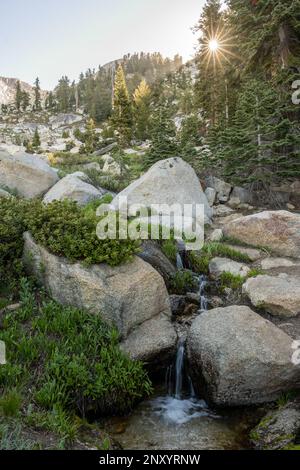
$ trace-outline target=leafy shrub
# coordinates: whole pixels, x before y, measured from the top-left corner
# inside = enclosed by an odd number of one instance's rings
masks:
[[[171,262],[176,262],[177,253],[177,249],[176,242],[172,239],[168,240],[166,240],[162,242],[162,250],[163,252]]]
[[[18,413],[20,409],[22,400],[21,396],[18,392],[17,390],[13,389],[3,394],[3,395],[0,399],[0,414],[4,415],[6,417],[10,417],[17,416]]]
[[[33,401],[39,405],[42,410],[57,410],[52,419],[62,427],[68,427],[63,411],[77,411],[83,415],[91,411],[103,414],[127,412],[133,404],[151,391],[151,385],[141,363],[131,361],[119,348],[118,332],[103,322],[100,316],[68,307],[63,307],[52,301],[44,299],[39,307],[27,293],[22,294],[22,307],[16,313],[6,315],[0,335],[0,339],[6,342],[8,364],[1,366],[0,391],[8,388],[7,375],[16,372],[17,376],[11,383],[17,382],[28,405]],[[6,409],[15,409],[16,400],[13,401],[13,406],[9,405],[5,397]],[[11,370],[10,364],[20,368]],[[29,319],[27,313],[31,308],[31,316]]]
[[[87,264],[106,263],[113,266],[128,261],[137,250],[137,245],[136,241],[129,240],[99,240],[96,234],[96,228],[100,219],[92,212],[87,213],[83,210],[75,203],[71,201],[56,201],[46,206],[41,204],[27,216],[27,225],[35,240],[42,245],[46,247],[53,253],[59,256],[64,256],[72,261],[83,261]]]
[[[228,288],[234,289],[235,290],[240,289],[245,281],[245,277],[238,275],[234,275],[231,273],[227,272],[223,272],[220,277],[221,283],[221,289]]]
[[[190,271],[178,271],[172,278],[170,284],[171,289],[174,294],[182,295],[189,291],[194,290],[196,287],[196,281],[193,275]]]
[[[5,283],[6,285],[14,282],[14,279],[18,278],[22,272],[22,266],[21,259],[23,247],[23,241],[22,237],[25,229],[24,215],[28,207],[28,202],[20,200],[16,198],[0,199],[0,265],[0,284]]]

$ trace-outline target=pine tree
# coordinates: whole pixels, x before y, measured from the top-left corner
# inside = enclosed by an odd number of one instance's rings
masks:
[[[20,81],[17,81],[16,86],[16,90],[15,103],[17,111],[20,111],[21,106],[22,102],[22,90],[21,88]]]
[[[34,92],[35,96],[34,103],[34,109],[37,111],[41,110],[41,95],[40,82],[38,77],[37,77],[34,84]]]
[[[26,111],[30,104],[30,97],[29,93],[24,90],[23,92],[22,90],[21,104],[22,110],[25,111]]]
[[[90,154],[94,152],[96,148],[96,145],[98,140],[97,135],[95,131],[95,124],[92,118],[87,122],[86,129],[86,130],[84,134],[84,146],[82,147],[81,152],[88,154]]]
[[[40,136],[38,130],[38,128],[36,127],[34,135],[32,142],[32,148],[36,150],[38,150],[41,144]]]
[[[150,134],[151,140],[151,146],[147,154],[145,162],[145,166],[148,167],[161,160],[176,156],[179,151],[176,139],[176,128],[172,116],[171,107],[168,102],[161,102],[155,109],[151,119],[151,130]]]
[[[58,111],[65,113],[69,112],[72,108],[71,101],[71,92],[70,81],[68,77],[67,76],[63,76],[59,81],[58,85],[55,90],[55,98],[57,102],[57,107]]]
[[[146,81],[143,79],[135,91],[133,95],[134,105],[134,119],[135,133],[135,137],[140,140],[144,140],[148,138],[149,134],[149,120],[150,112],[151,94],[151,90]]]
[[[114,85],[113,105],[112,122],[113,128],[118,132],[120,144],[125,145],[129,143],[131,139],[132,133],[133,118],[132,117],[132,107],[127,87],[124,73],[123,69],[120,64],[116,73]]]
[[[209,44],[212,39],[217,40],[222,46],[223,51],[229,48],[228,42],[229,31],[225,15],[221,10],[221,4],[220,0],[207,0],[195,31],[200,34],[199,43],[199,51],[196,57],[198,71],[198,75],[195,86],[196,100],[198,106],[209,123],[214,126],[221,120],[225,110],[225,75],[226,65],[225,52],[221,54],[220,51],[211,52],[209,48]]]

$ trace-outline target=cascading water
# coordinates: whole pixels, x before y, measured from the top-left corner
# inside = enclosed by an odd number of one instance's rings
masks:
[[[166,375],[167,396],[156,398],[152,403],[155,413],[160,415],[169,422],[174,423],[178,425],[186,423],[195,418],[206,416],[215,417],[212,412],[208,409],[207,405],[204,400],[197,400],[191,379],[186,373],[185,368],[185,357],[186,353],[185,344],[185,339],[181,338],[179,341],[175,360],[173,365],[168,368]]]
[[[184,267],[181,255],[179,254],[181,253],[177,253],[176,258],[176,265],[178,270],[183,270],[184,268]]]
[[[207,277],[205,275],[201,275],[199,278],[199,286],[200,304],[200,310],[204,311],[208,310],[208,303],[207,298],[205,294],[205,289],[208,283]]]

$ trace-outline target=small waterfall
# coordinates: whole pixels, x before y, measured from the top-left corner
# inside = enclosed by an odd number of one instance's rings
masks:
[[[185,366],[185,358],[186,354],[185,343],[185,337],[179,340],[176,357],[173,364],[168,369],[166,375],[166,385],[167,395],[155,399],[153,403],[156,413],[163,416],[166,421],[179,425],[186,423],[193,419],[201,417],[209,416],[210,412],[205,402],[197,398],[191,379],[186,373]]]
[[[184,267],[181,255],[179,254],[181,253],[177,253],[176,258],[176,265],[178,270],[180,270],[184,269]]]
[[[175,374],[176,372],[175,381],[175,398],[179,400],[182,398],[183,377],[184,369],[185,346],[185,342],[182,338],[179,342],[176,359],[176,365]]]
[[[199,286],[200,304],[200,309],[205,311],[208,310],[208,302],[207,298],[205,294],[205,289],[208,283],[207,278],[205,275],[201,275],[199,278]]]

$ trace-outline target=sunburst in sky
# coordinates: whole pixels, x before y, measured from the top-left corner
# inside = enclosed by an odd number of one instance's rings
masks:
[[[215,31],[212,27],[209,34],[205,37],[203,42],[204,44],[202,49],[205,63],[207,68],[212,64],[215,71],[219,68],[224,68],[224,63],[230,63],[230,58],[238,56],[233,52],[233,43],[234,39],[228,27],[224,26],[224,27],[220,29],[218,27]]]

